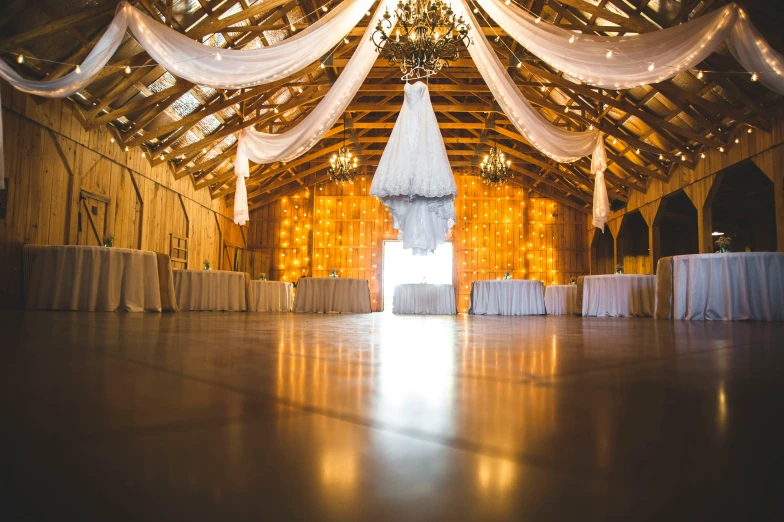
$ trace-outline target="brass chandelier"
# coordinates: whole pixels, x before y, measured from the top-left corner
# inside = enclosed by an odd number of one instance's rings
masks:
[[[480,166],[480,176],[483,182],[487,184],[506,184],[513,176],[510,169],[511,161],[506,159],[504,153],[500,151],[495,144],[485,156]]]
[[[465,51],[471,40],[468,35],[470,27],[461,16],[456,18],[451,5],[440,0],[399,0],[393,15],[387,10],[377,24],[371,39],[375,45],[378,53],[392,66],[400,65],[403,80],[413,80],[425,78],[437,73],[441,68],[458,59],[461,51]],[[394,35],[390,34],[393,24],[391,19],[396,17],[397,25]]]
[[[358,158],[353,156],[346,145],[345,132],[345,126],[344,124],[343,137],[343,146],[339,148],[338,152],[331,157],[328,172],[330,179],[336,183],[343,183],[353,181],[356,175],[356,171]]]

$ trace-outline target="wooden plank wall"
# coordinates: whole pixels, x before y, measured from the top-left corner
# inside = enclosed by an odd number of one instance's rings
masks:
[[[586,214],[546,198],[528,194],[528,190],[517,187],[489,188],[478,177],[458,175],[457,223],[453,230],[454,259],[453,282],[458,290],[458,310],[467,312],[471,281],[501,278],[506,270],[511,270],[514,278],[532,278],[562,284],[588,271],[587,254]],[[398,239],[388,211],[376,198],[368,195],[372,178],[360,175],[354,183],[342,185],[323,184],[273,202],[254,211],[251,216],[249,247],[261,249],[271,258],[269,278],[279,280],[295,280],[304,275],[326,277],[331,268],[337,268],[343,277],[357,277],[369,280],[374,311],[382,308],[382,241]]]
[[[674,165],[670,179],[666,182],[650,178],[646,194],[632,190],[627,207],[611,214],[608,226],[617,229],[626,215],[639,209],[650,229],[660,205],[662,198],[683,189],[700,213],[700,226],[704,226],[702,243],[699,251],[711,252],[715,249],[710,238],[710,231],[702,223],[706,201],[710,202],[710,195],[714,185],[723,170],[742,161],[751,160],[773,181],[776,212],[777,240],[777,251],[784,251],[784,108],[780,108],[775,114],[771,114],[772,132],[766,133],[757,129],[748,132],[748,127],[739,127],[723,153],[718,150],[705,151],[705,158],[698,158],[695,169],[691,170],[681,165]],[[652,252],[647,267],[649,274],[655,267],[653,261],[659,257],[657,252]],[[654,250],[656,242],[651,241]],[[663,243],[667,238],[660,238]]]
[[[18,92],[3,83],[2,88],[7,210],[5,218],[0,220],[0,260],[4,269],[0,279],[0,308],[21,306],[21,248],[23,244],[78,244],[79,195],[83,190],[108,200],[104,230],[98,233],[113,234],[115,247],[136,248],[169,253],[169,234],[190,237],[189,268],[200,268],[203,259],[210,259],[216,268],[223,240],[244,247],[244,234],[231,220],[231,209],[226,209],[224,200],[212,201],[207,190],[196,192],[189,179],[175,180],[166,165],[152,166],[139,150],[123,151],[112,138],[108,129],[104,127],[88,132],[84,130],[77,117],[73,103],[67,100],[41,100]]]

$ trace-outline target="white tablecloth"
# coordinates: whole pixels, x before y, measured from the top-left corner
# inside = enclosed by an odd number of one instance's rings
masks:
[[[585,276],[584,281],[582,311],[582,316],[606,316],[615,317],[638,316],[653,316],[655,301],[655,290],[656,276],[649,275],[614,274],[608,275]]]
[[[130,312],[161,311],[161,301],[156,253],[152,252],[128,249],[70,245],[66,246],[35,246],[36,257],[27,294],[27,307],[33,309],[80,310],[87,311],[126,311]]]
[[[368,281],[364,279],[348,278],[317,278],[303,277],[298,280],[293,312],[326,313],[330,312],[345,313],[371,313],[370,295]]]
[[[394,287],[392,313],[397,314],[457,314],[454,288],[452,285],[420,284],[401,284]]]
[[[776,321],[784,320],[784,253],[762,253],[735,253],[674,256],[672,260],[672,318],[684,320],[753,320]]]
[[[248,310],[261,312],[276,311],[290,311],[293,303],[293,285],[289,282],[254,280],[249,283],[248,290]]]
[[[579,313],[579,309],[577,305],[577,285],[550,285],[545,288],[545,293],[544,297],[546,310],[548,315],[573,315]]]
[[[484,280],[473,282],[471,290],[470,307],[469,313],[475,315],[544,315],[546,311],[545,306],[543,285],[541,281],[523,280]]]
[[[246,274],[241,272],[209,270],[174,270],[175,290],[180,311],[243,311],[247,310],[246,299]]]

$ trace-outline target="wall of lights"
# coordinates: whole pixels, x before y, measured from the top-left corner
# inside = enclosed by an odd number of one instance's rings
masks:
[[[517,279],[538,279],[548,284],[568,284],[570,278],[586,274],[588,269],[588,215],[551,199],[530,194],[527,189],[512,185],[494,187],[484,184],[479,177],[457,175],[458,196],[456,202],[457,223],[453,229],[454,255],[453,279],[457,288],[459,312],[467,312],[472,281],[503,278],[507,270]],[[249,246],[268,250],[270,255],[269,279],[295,281],[304,276],[327,277],[332,268],[338,269],[340,276],[368,279],[374,310],[380,310],[382,302],[382,241],[398,239],[390,215],[377,199],[368,195],[372,177],[359,175],[353,183],[338,184],[328,183],[305,189],[256,210],[251,214]]]

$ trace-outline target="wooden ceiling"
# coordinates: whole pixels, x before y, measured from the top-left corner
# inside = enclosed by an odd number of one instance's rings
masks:
[[[511,39],[481,11],[475,16],[524,95],[548,120],[570,130],[585,130],[591,125],[606,133],[610,166],[606,175],[611,199],[625,201],[631,189],[646,192],[649,179],[668,180],[677,164],[692,167],[706,148],[729,150],[739,132],[770,129],[769,115],[782,104],[782,98],[749,79],[724,46],[698,67],[663,83],[624,90],[596,89],[567,80]],[[129,34],[108,67],[90,85],[72,97],[86,128],[111,125],[119,147],[141,147],[152,164],[166,163],[176,178],[189,177],[196,188],[210,191],[213,198],[234,196],[233,160],[238,130],[251,126],[269,132],[282,132],[295,125],[320,101],[345,66],[371,17],[367,15],[331,55],[276,83],[240,90],[218,90],[193,85],[171,75],[155,63]],[[477,158],[493,140],[512,158],[515,175],[513,182],[586,212],[591,208],[592,188],[589,158],[570,164],[557,164],[530,146],[498,109],[471,59],[466,55],[430,79],[431,98],[456,176],[477,171]],[[72,71],[101,36],[116,7],[117,0],[13,0],[0,11],[0,49],[4,58],[27,77],[54,79]],[[133,4],[172,28],[209,45],[242,48],[268,46],[291,36],[290,23],[298,31],[314,23],[341,0],[139,0]],[[518,4],[542,17],[543,21],[592,34],[628,34],[653,31],[678,24],[724,5],[722,0],[517,0]],[[349,137],[367,175],[373,175],[403,99],[399,71],[379,59],[349,107],[345,120]],[[344,120],[340,119],[315,148],[288,164],[253,165],[247,185],[251,210],[308,186],[327,181],[328,158],[342,143]],[[781,12],[773,0],[743,5],[773,47],[782,49]],[[19,54],[26,56],[23,65],[15,61]],[[518,69],[515,55],[524,61]]]

